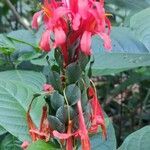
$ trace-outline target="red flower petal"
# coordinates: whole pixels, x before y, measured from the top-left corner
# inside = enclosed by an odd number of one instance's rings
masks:
[[[56,47],[62,44],[66,41],[66,35],[62,28],[60,26],[59,28],[55,28],[54,30],[55,40],[54,47]]]
[[[67,139],[71,137],[72,136],[74,135],[70,133],[71,134],[65,133],[59,133],[58,131],[54,130],[53,132],[53,136],[59,139]]]
[[[102,109],[99,103],[95,92],[93,88],[91,86],[88,91],[89,92],[89,96],[93,96],[91,100],[90,101],[90,102],[92,109],[93,112],[91,118],[91,126],[89,130],[89,132],[93,133],[97,133],[98,131],[98,126],[101,126],[102,130],[103,137],[106,138],[107,134],[106,132],[105,121]]]
[[[40,48],[43,49],[43,50],[48,52],[49,50],[50,52],[50,35],[51,31],[50,30],[46,30],[43,34],[40,42]]]
[[[41,15],[43,11],[38,11],[40,12],[36,12],[33,17],[32,24],[32,28],[34,29],[38,29],[39,26],[38,19]]]
[[[80,44],[81,46],[81,51],[83,52],[87,55],[91,55],[91,32],[85,31],[82,36]]]
[[[105,33],[98,33],[99,36],[103,39],[104,43],[104,47],[109,51],[112,49],[111,44],[111,40],[109,36],[110,35],[108,35]]]
[[[79,116],[78,114],[79,118],[79,122],[78,120],[79,124],[79,129],[77,133],[78,137],[79,135],[81,139],[81,142],[82,150],[90,150],[90,142],[87,129],[86,128],[85,121],[84,120],[82,108],[80,99],[77,103],[77,105]]]

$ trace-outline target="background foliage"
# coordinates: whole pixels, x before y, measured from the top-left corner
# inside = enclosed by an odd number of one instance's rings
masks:
[[[89,75],[91,75],[97,86],[98,92],[98,96],[102,104],[104,109],[112,121],[115,129],[119,150],[129,149],[133,150],[135,145],[138,150],[149,150],[150,146],[147,141],[150,137],[150,127],[145,125],[150,125],[150,41],[150,0],[139,1],[141,0],[106,0],[106,5],[107,12],[111,13],[110,19],[111,19],[113,26],[111,35],[113,43],[113,49],[111,53],[104,52],[101,40],[97,37],[93,37],[93,48],[95,57],[91,59],[91,63],[89,63],[89,67],[92,66],[92,74],[89,70]],[[21,25],[4,0],[0,1],[0,72],[0,149],[4,150],[15,149],[19,150],[20,146],[21,140],[29,138],[25,124],[25,114],[32,95],[36,91],[40,91],[42,85],[46,80],[44,76],[48,74],[47,69],[44,65],[48,63],[45,61],[47,57],[55,64],[53,52],[49,54],[45,54],[41,53],[38,47],[39,36],[41,35],[42,28],[36,33],[30,30],[25,30],[23,26]],[[32,1],[26,0],[13,0],[12,3],[26,25],[30,25],[33,13],[39,8],[37,0]],[[40,108],[42,101],[38,101],[34,106],[32,116],[37,124],[39,123]],[[17,70],[33,70],[26,72]],[[27,103],[23,102],[24,98],[27,98]],[[133,143],[140,143],[139,147]],[[107,150],[109,146],[104,147],[102,148]],[[5,71],[8,70],[15,70],[17,71]],[[43,73],[34,72],[39,71]]]

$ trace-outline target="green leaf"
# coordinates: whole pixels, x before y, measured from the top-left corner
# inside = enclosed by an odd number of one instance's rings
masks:
[[[83,90],[83,91],[81,95],[81,100],[82,108],[84,109],[86,106],[88,102],[87,89]]]
[[[79,80],[80,77],[82,72],[80,65],[78,62],[73,63],[69,64],[66,68],[66,73],[68,81],[70,84],[73,83],[74,83],[78,80]]]
[[[90,59],[90,57],[85,55],[83,52],[80,52],[79,55],[79,60],[80,66],[83,72],[84,69],[85,71],[85,68],[88,63]]]
[[[5,134],[7,132],[0,124],[0,135]]]
[[[57,117],[50,115],[49,114],[48,119],[50,126],[53,130],[57,130],[59,132],[64,132],[65,130],[65,126]]]
[[[75,115],[76,117],[76,113],[74,109],[70,106],[62,106],[57,110],[56,115],[56,116],[62,123],[66,124],[64,123],[68,123],[68,116],[69,118],[68,113],[70,116],[70,120],[73,120],[74,118]]]
[[[51,100],[50,98],[51,102],[51,106],[52,106],[54,110],[56,110],[60,107],[64,105],[64,98],[60,93],[59,95],[58,91],[55,91],[51,96]]]
[[[125,15],[127,15],[132,12],[132,13],[135,12],[139,11],[150,6],[148,1],[146,0],[138,1],[140,0],[112,0],[114,1],[110,0],[106,0],[106,3],[116,5],[116,7],[120,8],[121,9],[125,9],[127,14]]]
[[[121,146],[118,150],[135,150],[133,149],[140,150],[149,150],[150,148],[150,141],[149,143],[150,135],[150,126],[145,126],[147,127],[144,127],[141,129],[129,135],[125,140]]]
[[[31,100],[34,94],[41,91],[42,87],[42,86],[46,81],[45,82],[45,77],[40,73],[35,72],[31,71],[22,71],[16,70],[14,71],[9,71],[1,72],[0,75],[0,109],[0,125],[6,129],[9,132],[23,141],[24,140],[30,140],[28,133],[28,129],[26,121],[26,113]],[[36,124],[37,125],[39,125],[39,122],[41,114],[42,107],[44,103],[41,96],[38,100],[33,103],[33,107],[31,113],[33,120]]]
[[[52,71],[52,69],[49,73],[50,84],[52,84],[52,86],[53,86],[55,90],[62,91],[62,85],[61,81],[60,74],[55,71]]]
[[[52,143],[48,143],[47,141],[47,143],[44,141],[39,140],[39,141],[34,142],[26,149],[29,150],[59,150],[59,148],[58,148]]]
[[[7,37],[8,37],[13,40],[26,44],[37,48],[39,46],[37,45],[36,44],[36,37],[33,33],[33,32],[26,30],[20,29],[22,30],[19,30],[13,31],[8,34],[7,33]]]
[[[145,47],[143,43],[142,43],[138,40],[136,38],[132,32],[129,28],[118,27],[114,27],[111,34],[112,44],[112,51],[110,52],[106,52],[106,51],[103,47],[102,42],[99,37],[95,36],[96,37],[93,37],[92,47],[94,56],[94,60],[95,60],[92,66],[93,75],[100,75],[101,73],[104,75],[106,75],[114,72],[114,73],[133,68],[141,66],[149,66],[150,64],[150,54],[149,50]]]
[[[137,13],[131,17],[130,22],[130,28],[134,31],[135,35],[147,48],[150,52],[150,18],[149,20],[150,16],[150,7],[148,8],[143,10]]]
[[[30,86],[37,92],[41,91],[44,83],[46,83],[46,80],[43,74],[41,73],[36,72],[32,71],[27,71],[15,70],[11,70],[13,71],[8,71],[0,72],[0,79],[6,80],[6,81],[10,80],[13,81],[21,81],[19,82],[24,83],[28,85],[29,86]]]
[[[21,143],[16,137],[15,137],[10,134],[9,134],[5,136],[0,145],[0,149],[3,150],[22,150],[21,145],[20,147]]]
[[[5,35],[1,34],[0,35],[0,51],[6,54],[8,54],[9,52],[9,54],[13,52],[15,49],[15,47],[11,40],[8,39]]]
[[[70,105],[72,105],[76,104],[79,99],[81,99],[81,92],[78,86],[74,84],[70,84],[72,85],[67,86],[65,90],[66,97]]]
[[[14,81],[8,81],[0,80],[0,121],[0,125],[6,129],[9,132],[20,139],[21,141],[26,140],[30,140],[28,133],[28,129],[26,119],[26,113],[27,111],[33,95],[35,93],[32,88],[28,87],[30,86],[25,86],[24,84]],[[38,115],[36,110],[33,114],[37,119],[36,114],[39,118],[39,112]]]

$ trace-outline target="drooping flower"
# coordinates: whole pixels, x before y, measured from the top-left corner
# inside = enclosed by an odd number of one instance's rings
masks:
[[[107,135],[105,123],[104,115],[101,107],[97,98],[97,96],[94,89],[91,87],[90,87],[88,91],[90,97],[92,97],[90,101],[90,102],[92,109],[91,122],[91,126],[89,130],[90,133],[97,133],[98,131],[98,127],[101,126],[102,132],[102,136],[103,134],[104,139],[106,139]]]
[[[72,125],[73,125],[71,120],[69,120],[68,123],[67,133],[59,133],[58,131],[54,130],[53,132],[53,136],[61,140],[66,140],[66,150],[73,150],[73,143],[74,133],[72,133]]]
[[[42,140],[49,141],[49,140],[52,135],[52,130],[49,125],[47,118],[47,106],[43,106],[42,116],[41,118],[39,130],[36,126],[32,120],[31,116],[30,115],[30,111],[31,107],[29,107],[29,109],[27,113],[27,120],[29,131],[32,141]],[[21,147],[24,149],[26,149],[29,145],[30,143],[28,141],[24,141]]]
[[[80,137],[81,141],[82,150],[90,150],[91,149],[90,146],[90,140],[88,135],[88,131],[86,127],[84,119],[83,112],[81,104],[81,100],[80,99],[77,103],[78,112],[79,114],[78,113],[79,120],[78,118],[79,128],[76,134],[76,135]]]

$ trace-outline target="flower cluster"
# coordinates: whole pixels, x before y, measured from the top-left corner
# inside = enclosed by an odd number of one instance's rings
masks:
[[[77,58],[79,51],[83,52],[87,55],[91,55],[92,52],[91,47],[91,38],[93,35],[97,35],[101,37],[103,39],[104,43],[104,47],[109,50],[111,49],[111,41],[109,37],[111,24],[106,16],[104,6],[104,0],[64,0],[59,1],[51,0],[49,3],[49,0],[44,0],[42,7],[42,10],[34,14],[33,19],[32,26],[34,29],[38,29],[39,25],[39,21],[41,17],[42,17],[45,29],[45,30],[41,38],[40,44],[39,45],[41,49],[45,51],[49,51],[53,48],[59,47],[61,49],[66,64],[68,64],[68,50],[72,48],[73,44],[75,48],[75,53],[73,60]]]

